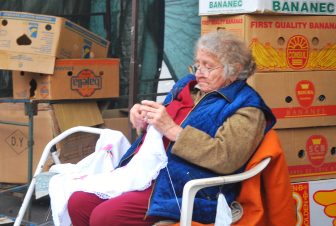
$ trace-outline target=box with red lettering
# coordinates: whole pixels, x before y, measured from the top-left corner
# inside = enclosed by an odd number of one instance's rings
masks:
[[[326,126],[324,127],[311,127],[303,128],[277,129],[276,131],[279,136],[288,166],[289,176],[292,182],[326,179],[336,178],[336,126]]]
[[[311,225],[314,226],[318,225],[325,226],[330,225],[335,225],[336,213],[335,209],[336,203],[336,182],[335,178],[330,180],[325,180],[313,181],[298,183],[293,183],[292,185],[294,204],[295,202],[297,213],[297,226],[307,226]]]
[[[245,41],[251,49],[257,64],[257,69],[259,72],[272,71],[300,71],[323,70],[336,70],[336,42],[334,37],[336,36],[336,17],[332,16],[313,16],[293,15],[289,16],[256,14],[254,15],[243,14],[239,15],[203,16],[201,20],[201,34],[222,29],[230,30]]]
[[[277,122],[274,128],[296,128],[301,127],[324,126],[336,125],[336,93],[333,86],[330,84],[336,84],[336,71],[307,71],[293,72],[280,72],[256,73],[247,80],[250,85],[256,90],[257,90],[264,100],[272,110],[277,119]]]

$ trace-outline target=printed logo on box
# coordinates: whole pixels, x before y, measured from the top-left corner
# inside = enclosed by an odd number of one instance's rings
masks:
[[[301,183],[299,184],[294,184],[292,185],[293,191],[292,195],[296,205],[297,213],[297,222],[296,226],[309,226],[310,224],[310,216],[309,197],[309,184],[307,183]]]
[[[31,35],[28,35],[32,38],[37,38],[38,30],[38,23],[36,23],[30,22],[29,25],[29,34]]]
[[[332,2],[316,2],[296,1],[286,1],[282,0],[282,1],[277,0],[273,0],[272,3],[272,10],[276,12],[303,13],[325,14],[325,13],[329,14],[333,14],[335,11],[335,4]]]
[[[91,52],[92,42],[88,40],[85,39],[84,41],[82,52],[83,52],[82,54],[82,58],[91,58],[90,53],[91,55]]]
[[[250,0],[223,0],[219,1],[207,0],[199,0],[199,15],[206,15],[232,13],[241,13],[260,12],[271,11],[277,13],[302,14],[309,14],[326,15],[335,14],[335,4],[333,1],[313,0],[315,1],[293,0],[269,0],[265,1],[257,0],[252,1]]]
[[[26,150],[27,148],[28,139],[27,138],[23,132],[19,130],[16,130],[6,138],[6,142],[15,153],[19,155],[20,154]]]
[[[277,49],[271,46],[270,46],[269,42],[262,43],[261,41],[256,38],[253,38],[249,46],[256,61],[257,66],[259,71],[271,71],[282,70],[290,68],[294,70],[300,70],[306,68],[310,70],[336,70],[336,43],[329,43],[319,49],[316,48],[310,49],[310,45],[307,38],[301,35],[295,35],[288,40],[286,47],[286,52],[281,48]]]
[[[293,196],[297,209],[297,221],[296,226],[300,226],[331,225],[336,225],[336,188],[335,190],[336,180],[332,179],[328,180],[313,181],[297,183],[292,184]]]
[[[300,80],[296,85],[295,92],[296,90],[296,96],[299,103],[302,107],[307,107],[311,106],[314,100],[315,92],[314,84],[311,81],[307,80]]]
[[[295,92],[296,98],[300,106],[289,107],[279,108],[272,108],[272,111],[278,119],[287,118],[297,118],[310,117],[331,116],[336,116],[336,107],[333,105],[324,105],[312,106],[315,98],[315,93],[316,95],[314,83],[308,80],[301,80],[296,84],[295,88]]]
[[[287,60],[289,67],[293,68],[294,69],[301,69],[305,67],[308,61],[309,57],[309,43],[306,37],[305,37],[301,35],[295,35],[288,40],[287,45],[286,53],[287,55]]]
[[[102,89],[102,80],[101,76],[96,76],[94,72],[92,70],[88,69],[83,69],[83,70],[79,72],[76,76],[72,76],[71,79],[71,89],[77,91],[81,96],[85,97],[89,97],[93,95],[96,90],[98,90]]]
[[[325,157],[327,153],[328,148],[328,144],[327,140],[324,136],[320,135],[312,135],[307,139],[306,146],[307,153],[309,161],[311,162],[312,166],[317,167],[321,166],[324,163]]]
[[[314,193],[313,198],[314,202],[324,207],[324,212],[326,216],[333,219],[333,225],[336,225],[336,189],[332,190],[320,190]]]
[[[42,85],[44,86],[41,86],[40,90],[40,94],[41,98],[45,99],[49,97],[49,87],[46,85]]]

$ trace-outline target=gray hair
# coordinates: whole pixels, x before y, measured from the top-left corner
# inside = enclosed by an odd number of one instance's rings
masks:
[[[218,30],[218,31],[205,34],[200,37],[197,42],[195,47],[195,51],[202,50],[207,52],[216,56],[224,67],[225,75],[229,77],[234,75],[239,74],[237,79],[242,80],[246,79],[254,73],[256,68],[256,65],[251,52],[244,42],[240,40],[237,36],[227,31],[223,30]]]

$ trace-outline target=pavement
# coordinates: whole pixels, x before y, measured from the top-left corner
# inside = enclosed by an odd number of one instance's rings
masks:
[[[12,225],[16,218],[23,201],[27,187],[28,186],[24,186],[9,184],[0,184],[0,226],[7,226]],[[51,213],[50,208],[50,201],[48,196],[36,200],[34,196],[27,210],[20,226],[53,226]]]

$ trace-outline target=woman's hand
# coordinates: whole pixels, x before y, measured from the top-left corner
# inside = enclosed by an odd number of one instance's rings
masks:
[[[147,125],[148,125],[145,118],[146,114],[147,113],[141,110],[141,106],[140,104],[136,104],[131,108],[130,113],[130,120],[132,124],[133,128],[135,128],[138,134],[142,131],[146,129]]]
[[[176,124],[167,112],[165,107],[161,104],[156,102],[147,100],[143,100],[141,103],[140,108],[140,112],[145,112],[145,114],[144,118],[148,124],[151,124],[171,141],[175,141],[178,135],[182,130],[180,126]]]

